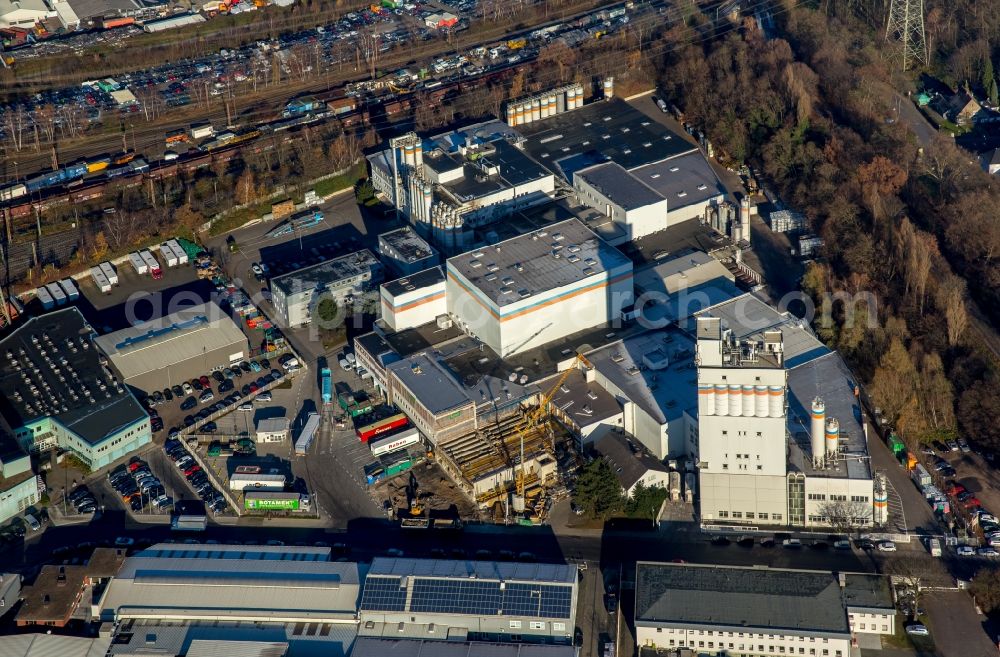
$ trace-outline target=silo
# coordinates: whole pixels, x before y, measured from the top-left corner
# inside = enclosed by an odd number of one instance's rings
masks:
[[[729,416],[742,416],[742,401],[741,386],[738,384],[731,384],[728,386],[729,408]]]
[[[826,454],[828,462],[833,462],[839,450],[839,423],[836,419],[831,417],[826,420],[826,428],[825,432],[826,440]]]
[[[515,125],[524,125],[524,118],[523,109],[522,105],[518,103],[514,105]]]
[[[417,138],[414,145],[414,165],[417,169],[422,170],[423,156],[422,139]]]
[[[577,91],[575,86],[567,90],[567,110],[572,110],[577,108],[577,97],[576,95]]]
[[[531,107],[532,117],[533,121],[537,121],[541,119],[541,103],[540,99],[536,98],[531,101]]]
[[[717,384],[715,387],[716,415],[724,416],[728,415],[729,406],[728,401],[728,387],[724,384]]]
[[[818,467],[825,459],[826,448],[825,443],[825,404],[818,396],[812,401],[811,412],[811,451],[813,463]]]
[[[874,486],[873,524],[883,526],[888,522],[888,495],[886,479],[884,472],[877,472],[875,477]]]
[[[415,163],[415,158],[414,151],[415,153],[414,145],[412,141],[407,141],[404,145],[404,155],[403,162],[408,166],[413,167]]]
[[[517,125],[516,120],[516,116],[514,108],[512,105],[507,105],[506,110],[506,121],[509,126],[514,127]]]
[[[785,393],[784,386],[769,386],[769,417],[782,417],[784,414],[784,395]]]
[[[710,384],[698,384],[699,402],[699,415],[715,415],[715,396],[714,385]]]
[[[742,415],[748,417],[753,417],[755,414],[754,385],[742,385]]]
[[[756,411],[755,415],[758,417],[767,417],[769,408],[768,401],[768,390],[766,385],[757,385],[755,388]]]
[[[423,195],[424,219],[425,222],[429,221],[431,216],[432,202],[433,201],[432,186],[430,182],[425,182],[423,186],[422,197]]]
[[[531,123],[533,121],[530,102],[526,102],[521,104],[521,109],[523,117],[523,124]]]
[[[550,93],[548,97],[549,105],[549,115],[552,116],[556,115],[557,113],[556,95],[554,93]]]
[[[610,76],[604,79],[603,86],[604,96],[605,100],[610,100],[614,95],[614,80],[612,76]]]
[[[556,97],[555,113],[559,114],[564,112],[568,109],[567,98],[568,93],[566,89],[564,89],[557,93],[555,99]]]

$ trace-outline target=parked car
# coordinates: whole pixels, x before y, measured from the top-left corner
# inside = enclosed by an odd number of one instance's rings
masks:
[[[959,545],[956,549],[958,556],[975,556],[975,549],[970,546],[964,545]]]
[[[195,407],[198,403],[195,397],[191,396],[183,401],[180,406],[180,410],[189,410]]]
[[[971,452],[971,448],[968,442],[963,438],[959,438],[957,441],[959,448],[962,453],[967,453]]]
[[[907,625],[905,629],[907,634],[911,635],[922,636],[929,636],[929,631],[925,625],[921,624],[910,624],[912,625]]]
[[[982,547],[976,551],[978,555],[990,558],[1000,557],[1000,553],[993,547]]]
[[[214,399],[214,393],[210,390],[205,390],[199,398],[200,403],[204,403],[213,399]]]
[[[946,443],[950,451],[955,452],[960,450],[958,443],[954,440],[947,440]]]
[[[882,540],[877,545],[877,549],[882,552],[896,552],[897,550],[896,546],[893,541],[886,540]]]

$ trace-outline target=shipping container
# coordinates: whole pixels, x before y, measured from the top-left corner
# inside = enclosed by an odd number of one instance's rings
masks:
[[[189,257],[187,253],[176,239],[172,239],[165,242],[173,252],[177,259],[178,264],[183,265],[189,263]]]
[[[229,484],[230,489],[234,491],[243,491],[249,489],[260,490],[283,491],[287,480],[284,475],[278,474],[249,474],[235,473],[230,477]]]
[[[919,489],[932,484],[932,479],[930,474],[922,464],[917,464],[912,470],[911,477]]]
[[[316,413],[310,413],[303,428],[298,437],[295,443],[295,453],[298,455],[305,455],[314,439],[320,423],[320,416]]]
[[[66,295],[58,283],[50,283],[45,286],[57,306],[63,306],[67,301]]]
[[[69,302],[75,302],[79,297],[79,291],[74,281],[70,277],[59,281],[59,284],[66,296]]]
[[[148,266],[145,261],[138,252],[131,252],[128,256],[130,262],[136,273],[143,275],[147,274],[149,270]]]
[[[99,266],[95,266],[90,269],[91,276],[98,290],[102,293],[110,293],[112,288],[110,283],[104,273]]]
[[[109,283],[114,286],[119,284],[119,278],[115,268],[110,262],[103,262],[98,265],[106,277]]]
[[[289,492],[246,491],[244,498],[244,508],[247,510],[272,510],[295,511],[301,509],[301,498],[298,492]]]
[[[110,157],[106,156],[89,161],[87,167],[88,173],[94,173],[106,169],[111,162]]]
[[[208,517],[204,515],[176,515],[171,520],[171,529],[175,531],[205,531],[207,527]]]
[[[405,427],[408,423],[408,419],[403,413],[396,413],[391,415],[377,419],[368,420],[367,422],[363,417],[356,430],[359,439],[363,442],[368,442],[371,438],[398,428]]]
[[[889,446],[891,450],[898,458],[900,453],[905,450],[905,446],[902,440],[898,436],[894,431],[889,437]]]
[[[372,440],[368,444],[373,456],[379,456],[401,450],[420,443],[420,435],[418,430],[414,428],[410,428],[398,433]]]
[[[329,368],[325,367],[321,371],[321,389],[322,399],[324,404],[330,404],[332,401],[332,385],[331,372]]]
[[[45,287],[40,287],[36,289],[36,295],[44,310],[48,310],[55,307],[55,301],[49,292]]]
[[[148,270],[154,279],[158,279],[162,277],[162,271],[159,262],[149,250],[143,250],[139,252],[139,255],[148,267]]]
[[[210,124],[197,124],[190,127],[190,134],[193,139],[199,139],[214,136],[215,132],[214,127]]]
[[[0,189],[0,201],[10,201],[25,196],[28,192],[27,187],[23,184],[18,184]]]
[[[352,417],[357,417],[371,412],[373,408],[369,400],[366,398],[362,401],[358,401],[356,397],[348,393],[341,393],[338,397],[338,402],[341,408]]]
[[[101,20],[101,24],[104,29],[111,29],[135,24],[135,17],[118,17],[116,18],[105,18]]]
[[[160,253],[165,263],[168,268],[176,266],[178,264],[178,260],[172,248],[168,245],[164,243],[159,246]]]

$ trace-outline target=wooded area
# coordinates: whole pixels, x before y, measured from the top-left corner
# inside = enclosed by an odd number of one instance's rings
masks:
[[[911,443],[960,434],[990,449],[1000,449],[1000,426],[991,419],[1000,409],[995,392],[1000,386],[993,355],[980,341],[1000,316],[1000,223],[996,219],[1000,190],[969,153],[959,150],[949,138],[939,137],[921,153],[904,122],[892,121],[893,84],[900,85],[890,46],[882,40],[878,21],[858,13],[858,3],[830,1],[817,6],[790,6],[776,18],[782,38],[767,39],[759,30],[728,33],[720,42],[692,44],[667,54],[660,72],[660,84],[693,125],[704,127],[713,144],[734,160],[757,165],[788,206],[807,215],[813,232],[824,237],[823,257],[810,265],[801,284],[819,306],[831,295],[860,299],[870,292],[878,299],[878,327],[844,321],[852,309],[860,319],[867,308],[845,309],[843,301],[834,305],[835,323],[815,326],[821,338],[844,354],[884,412]],[[997,42],[1000,18],[982,16],[985,3],[962,2],[932,7],[935,61],[956,79],[981,84],[991,50],[982,44]],[[973,299],[986,314],[986,321],[975,320]]]

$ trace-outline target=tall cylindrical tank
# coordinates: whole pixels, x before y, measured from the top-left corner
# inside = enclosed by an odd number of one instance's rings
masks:
[[[424,221],[429,221],[431,215],[431,211],[433,199],[432,185],[428,182],[424,183],[423,191]]]
[[[575,90],[575,94],[576,108],[582,108],[584,104],[584,91],[582,85],[578,84]]]
[[[415,154],[414,156],[415,148],[413,142],[407,142],[404,146],[404,158],[403,160],[405,164],[411,167],[415,165]]]
[[[742,416],[742,401],[741,386],[737,384],[731,384],[728,386],[729,408],[729,416]]]
[[[715,389],[713,384],[699,384],[698,388],[699,400],[699,415],[714,415],[716,410],[715,401]]]
[[[696,474],[689,472],[685,474],[684,481],[684,489],[685,501],[689,503],[693,503],[696,490]]]
[[[883,472],[878,472],[873,483],[874,487],[873,523],[880,526],[885,525],[888,520],[888,493],[885,475]]]
[[[825,438],[825,404],[818,396],[812,401],[811,412],[811,450],[813,461],[818,464],[823,461],[826,453]]]
[[[756,411],[755,415],[758,417],[767,417],[769,408],[768,399],[768,389],[766,385],[757,385],[755,388],[755,399]]]
[[[681,473],[674,471],[669,473],[669,493],[671,501],[679,501],[681,493]]]
[[[522,107],[524,123],[529,123],[533,122],[533,118],[531,106],[531,102],[526,102],[522,104]]]
[[[536,98],[531,103],[531,107],[532,117],[535,122],[541,119],[541,101]]]
[[[782,417],[784,414],[784,386],[769,386],[769,417]]]
[[[558,113],[556,99],[556,95],[551,93],[550,93],[548,97],[549,113],[550,116],[554,116]]]
[[[742,385],[742,416],[753,417],[755,414],[755,408],[754,385]]]
[[[517,125],[521,125],[524,123],[524,119],[523,108],[521,104],[515,104],[514,109],[515,122]]]
[[[826,428],[825,432],[826,440],[826,454],[828,460],[833,460],[839,450],[839,423],[836,418],[830,418],[826,419]]]
[[[513,106],[509,104],[506,108],[506,120],[509,126],[513,127],[517,125],[516,120],[516,114]]]
[[[605,78],[603,83],[604,97],[607,100],[612,98],[614,94],[614,78],[610,76]]]
[[[575,86],[567,91],[567,109],[576,109],[578,106],[578,101],[577,90]]]
[[[417,139],[414,145],[414,166],[419,169],[422,169],[423,159],[422,139]]]
[[[727,416],[729,411],[728,394],[728,387],[722,383],[715,386],[716,415]]]

